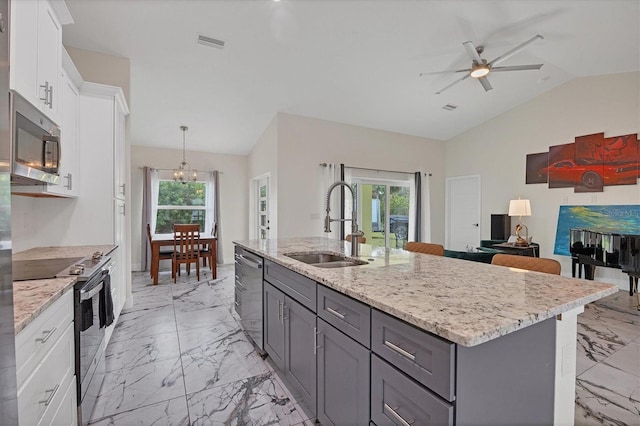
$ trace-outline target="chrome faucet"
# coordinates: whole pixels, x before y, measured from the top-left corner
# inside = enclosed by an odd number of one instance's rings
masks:
[[[352,224],[351,255],[355,257],[359,256],[359,243],[360,239],[359,237],[364,235],[364,232],[358,230],[357,217],[357,205],[355,193],[349,184],[344,181],[337,181],[330,186],[327,192],[326,199],[326,216],[324,220],[324,232],[330,233],[331,231],[330,226],[331,222],[340,221],[338,222],[351,221]],[[350,190],[352,197],[352,219],[332,219],[330,216],[330,197],[334,188],[339,186],[344,186]]]

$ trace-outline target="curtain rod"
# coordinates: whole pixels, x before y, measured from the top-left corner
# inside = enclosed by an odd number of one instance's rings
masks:
[[[175,171],[178,169],[172,168],[158,168],[149,166],[149,168],[154,170],[161,171]],[[213,171],[199,170],[195,169],[197,170],[191,170],[199,173],[213,173]],[[138,167],[139,170],[143,170],[145,168],[141,166]],[[220,174],[224,174],[224,172],[220,171],[217,172]]]
[[[344,165],[345,168],[349,168],[361,170],[365,170],[379,172],[404,173],[407,174],[413,174],[416,172],[410,172],[391,170],[377,169],[360,167]],[[320,163],[319,165],[323,167],[327,167],[329,165],[326,163]],[[424,173],[428,175],[428,176],[432,176],[432,174],[430,173]]]

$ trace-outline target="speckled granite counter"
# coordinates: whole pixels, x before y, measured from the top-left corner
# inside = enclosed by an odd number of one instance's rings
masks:
[[[389,250],[362,244],[360,259],[369,261],[369,265],[330,269],[318,268],[287,257],[284,253],[326,251],[350,255],[350,243],[322,238],[291,238],[285,239],[234,241],[238,245],[314,280],[441,337],[464,346],[474,346],[526,327],[619,291],[615,285],[514,269],[457,259],[411,253],[401,250]]]
[[[38,280],[18,281],[13,281],[14,315],[14,323],[15,335],[20,332],[42,312],[75,284],[77,278],[71,277]],[[27,260],[91,256],[94,252],[99,251],[107,255],[117,247],[113,245],[91,245],[89,246],[47,247],[40,247],[12,254],[13,260]]]

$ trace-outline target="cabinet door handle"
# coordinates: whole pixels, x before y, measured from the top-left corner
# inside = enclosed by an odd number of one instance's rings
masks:
[[[404,426],[411,426],[411,424],[415,421],[411,420],[407,421],[399,414],[397,412],[398,407],[395,408],[397,409],[394,409],[386,403],[384,405],[384,409],[385,409],[390,412],[393,417],[397,420]]]
[[[35,340],[36,342],[45,343],[54,333],[57,329],[57,327],[54,327],[54,328],[50,330],[46,330],[42,332],[45,336],[40,338],[36,338]]]
[[[403,356],[411,360],[411,361],[415,361],[415,354],[409,352],[402,348],[387,340],[384,340],[384,345]]]
[[[58,390],[60,385],[58,383],[54,388],[49,390],[45,390],[45,393],[49,393],[48,399],[44,400],[38,402],[46,406],[48,406],[51,402]]]
[[[285,316],[285,310],[288,309],[288,308],[284,302],[282,304],[282,319],[283,325],[285,320],[288,320],[288,317]]]
[[[65,185],[65,188],[69,189],[67,190],[72,190],[72,175],[73,174],[69,173],[64,177],[67,179],[67,185]]]
[[[278,300],[278,321],[283,322],[282,319],[283,315],[282,314],[282,305],[281,301]]]
[[[121,213],[121,215],[124,216],[126,215],[126,211],[124,203],[121,207],[120,205]]]
[[[320,332],[317,327],[314,327],[314,356],[317,355],[317,350],[322,347],[319,345],[318,344],[318,337],[320,334]]]
[[[122,185],[119,185],[121,189],[120,194],[121,192],[122,197],[123,196],[127,195],[125,193],[125,184],[120,184]]]
[[[343,314],[329,307],[325,307],[326,311],[340,319],[343,320],[345,319],[345,314]]]
[[[50,109],[52,109],[53,99],[53,85],[50,85],[48,91],[49,102],[48,105]]]
[[[49,105],[48,101],[49,97],[49,84],[46,80],[44,85],[39,85],[41,86],[39,87],[44,89],[44,97],[39,98],[40,100],[44,102],[45,105]]]

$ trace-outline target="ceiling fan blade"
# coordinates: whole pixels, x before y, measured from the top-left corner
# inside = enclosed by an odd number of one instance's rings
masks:
[[[496,65],[501,62],[506,60],[515,55],[521,51],[529,45],[535,41],[544,39],[543,35],[537,35],[519,45],[488,63],[492,66]]]
[[[469,41],[462,43],[465,48],[468,54],[471,58],[474,61],[479,64],[482,64],[482,60],[477,51],[475,47],[471,41]]]
[[[486,92],[487,91],[492,90],[492,86],[491,85],[486,77],[481,77],[477,79],[482,85]]]
[[[454,85],[464,80],[470,76],[470,74],[466,74],[466,75],[456,80],[442,89],[434,93],[436,94],[440,94]]]
[[[419,76],[437,75],[440,74],[458,73],[465,72],[469,72],[472,70],[470,69],[463,69],[459,70],[450,70],[446,71],[430,72],[424,72],[419,74]]]
[[[493,67],[491,68],[491,72],[504,71],[508,71],[529,70],[536,70],[540,69],[543,65],[544,64],[534,64],[532,65],[508,66],[500,67]]]

